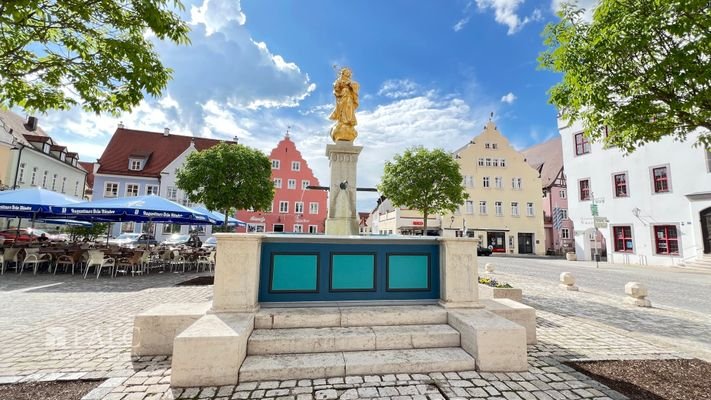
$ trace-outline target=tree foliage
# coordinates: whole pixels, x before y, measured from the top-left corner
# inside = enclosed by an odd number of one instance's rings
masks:
[[[569,5],[561,9],[559,22],[547,24],[543,34],[547,49],[539,58],[540,67],[563,74],[562,81],[549,90],[551,103],[558,107],[564,119],[571,121],[580,119],[584,123],[586,134],[595,139],[602,139],[609,145],[630,151],[647,142],[655,142],[668,135],[681,140],[697,128],[700,133],[698,143],[711,149],[711,16],[711,3],[707,0],[602,0],[589,23],[582,19],[582,12]],[[601,128],[607,126],[608,136],[604,139]]]
[[[250,209],[263,210],[270,207],[274,196],[274,189],[271,177],[271,163],[268,157],[259,151],[239,144],[221,143],[208,149],[191,153],[184,166],[178,170],[176,183],[179,188],[184,190],[190,201],[204,204],[208,209],[222,212],[225,216],[225,227],[231,209]]]
[[[91,241],[95,240],[99,236],[108,234],[107,233],[109,223],[93,223],[90,227],[78,226],[70,226],[65,228],[64,231],[74,237],[81,237]]]
[[[182,3],[177,0],[0,0],[0,107],[19,106],[30,111],[45,111],[51,109],[67,109],[76,105],[97,113],[127,111],[144,99],[144,92],[156,97],[164,90],[171,76],[171,70],[163,66],[154,50],[151,37],[183,44],[188,43],[188,27],[173,10],[183,9]]]
[[[462,176],[457,162],[451,155],[440,149],[428,150],[422,147],[407,148],[402,155],[397,154],[392,162],[386,161],[382,180],[377,189],[384,195],[391,200],[394,206],[415,209],[423,213],[425,235],[427,230],[428,215],[441,214],[447,211],[454,212],[465,200],[468,196],[462,185]]]

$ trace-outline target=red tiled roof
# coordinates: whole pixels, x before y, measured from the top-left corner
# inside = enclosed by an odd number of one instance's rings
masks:
[[[93,170],[94,166],[94,163],[90,162],[85,162],[79,161],[79,165],[85,170],[87,171],[86,181],[87,185],[89,188],[93,188],[94,178]]]
[[[53,151],[66,151],[67,147],[66,146],[56,145],[51,145],[50,149]]]
[[[155,132],[118,128],[112,137],[98,162],[100,166],[97,173],[135,176],[160,177],[160,172],[188,148],[193,140],[198,151],[206,149],[225,141],[203,138],[170,134],[166,136],[161,132]],[[151,154],[142,171],[135,171],[129,170],[129,158],[133,156]]]
[[[38,135],[24,134],[25,139],[26,139],[31,142],[44,142],[49,141],[52,139],[48,136],[42,136]]]
[[[561,135],[556,135],[555,137],[545,142],[533,146],[521,152],[526,159],[527,163],[537,170],[539,170],[543,187],[548,187],[553,184],[560,171],[563,167],[563,159],[561,139]]]

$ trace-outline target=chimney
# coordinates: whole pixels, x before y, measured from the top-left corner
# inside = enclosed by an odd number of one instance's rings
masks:
[[[38,124],[38,120],[36,117],[32,116],[28,116],[27,121],[25,124],[26,129],[33,132],[36,131]]]
[[[235,143],[239,143],[239,138],[238,136],[234,136],[233,139]]]
[[[164,131],[163,136],[167,136],[166,137],[170,135],[170,128],[166,127],[165,129],[164,127]]]
[[[120,129],[123,129],[124,127],[123,121],[120,121],[118,125],[119,130]]]

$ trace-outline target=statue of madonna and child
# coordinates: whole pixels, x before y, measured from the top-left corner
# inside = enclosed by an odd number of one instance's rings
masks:
[[[359,84],[351,79],[352,73],[349,68],[345,67],[340,70],[339,75],[333,85],[333,90],[336,101],[335,108],[329,117],[330,120],[336,121],[336,123],[331,129],[330,135],[334,142],[343,141],[348,141],[352,142],[358,136],[355,127],[357,123],[355,112],[359,105],[358,99],[359,93]]]

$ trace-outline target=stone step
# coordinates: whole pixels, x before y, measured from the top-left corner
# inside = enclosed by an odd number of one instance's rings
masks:
[[[247,356],[239,372],[239,382],[251,381],[324,378],[351,375],[361,375],[399,373],[424,373],[475,370],[475,360],[462,349],[451,348],[389,350],[296,354]]]
[[[283,329],[257,329],[251,335],[248,342],[248,355],[254,355],[353,351],[374,350],[453,347],[460,345],[459,332],[447,325],[411,325],[389,326],[306,328]]]
[[[255,316],[255,329],[261,329],[313,328],[328,327],[348,327],[394,325],[430,325],[447,323],[447,310],[437,305],[411,305],[406,306],[380,306],[358,307],[315,307],[293,308],[262,308]]]

